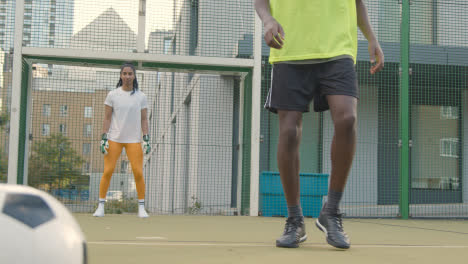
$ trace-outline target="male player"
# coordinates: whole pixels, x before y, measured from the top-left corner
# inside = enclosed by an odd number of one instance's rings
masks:
[[[335,247],[345,249],[350,248],[350,241],[343,229],[339,206],[355,152],[356,136],[358,88],[355,67],[357,52],[357,26],[368,40],[368,49],[372,65],[370,71],[372,75],[384,67],[384,55],[369,22],[367,10],[363,0],[255,0],[255,8],[264,25],[265,32],[264,39],[271,48],[270,61],[273,65],[272,76],[272,84],[264,107],[279,115],[279,138],[277,156],[277,161],[288,208],[288,215],[283,235],[275,242],[278,247],[296,247],[307,238],[302,210],[300,204],[299,181],[299,147],[302,134],[302,113],[309,111],[309,104],[313,99],[315,111],[330,110],[334,126],[334,134],[331,146],[331,161],[332,165],[327,203],[323,207],[315,225],[325,233],[329,244]]]

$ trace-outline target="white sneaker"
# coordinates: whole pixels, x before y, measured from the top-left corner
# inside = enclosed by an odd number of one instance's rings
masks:
[[[99,203],[98,207],[93,215],[95,217],[104,217],[104,204]]]
[[[144,205],[139,205],[138,213],[138,217],[142,218],[146,218],[149,217],[149,216],[146,211],[144,207]]]

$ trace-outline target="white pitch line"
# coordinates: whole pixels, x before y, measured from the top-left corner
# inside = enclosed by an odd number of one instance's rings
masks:
[[[194,243],[182,243],[178,242],[174,243],[167,243],[157,242],[153,243],[135,242],[87,242],[88,244],[107,245],[125,245],[158,246],[208,246],[213,247],[211,246],[222,247],[271,247],[271,245],[261,244],[250,244],[238,243],[239,244],[232,243],[228,244],[222,243],[224,244],[218,243],[198,243],[200,242]]]
[[[136,237],[136,239],[147,240],[167,240],[167,238],[165,237]]]
[[[177,246],[214,247],[275,247],[274,243],[268,244],[260,244],[238,243],[201,243],[197,242],[192,243],[188,242],[172,242],[174,243],[160,242],[149,243],[141,242],[105,242],[91,241],[87,244],[102,245],[127,245],[150,246],[172,246],[177,247]],[[430,248],[453,249],[463,249],[468,248],[468,245],[352,245],[351,248],[411,248]],[[300,247],[332,247],[328,245],[318,244],[304,244]]]
[[[367,248],[447,248],[454,249],[461,248],[459,249],[468,248],[468,245],[353,245],[350,247]]]

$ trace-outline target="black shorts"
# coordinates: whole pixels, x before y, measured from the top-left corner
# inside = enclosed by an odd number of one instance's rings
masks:
[[[309,112],[309,104],[314,100],[314,112],[321,112],[329,109],[326,95],[346,95],[358,98],[358,90],[357,77],[353,60],[349,58],[345,58],[327,62],[314,64],[274,64],[272,69],[271,82],[271,87],[264,107],[272,112],[277,113],[278,110],[285,110],[305,112]]]

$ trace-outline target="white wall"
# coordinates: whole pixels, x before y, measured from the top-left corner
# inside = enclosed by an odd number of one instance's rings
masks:
[[[198,118],[200,126],[198,131],[199,135],[198,148],[199,165],[198,170],[198,193],[203,205],[209,208],[211,213],[216,213],[230,207],[231,197],[232,154],[233,86],[233,82],[232,78],[224,78],[217,76],[205,76],[200,80],[202,91],[200,94],[200,105]]]
[[[237,46],[239,40],[243,39],[244,34],[248,34],[253,35],[254,23],[254,10],[253,1],[249,0],[207,0],[205,1],[199,1],[200,5],[199,34],[199,52],[200,56],[219,57],[235,57],[237,54],[237,50],[232,48]]]
[[[349,175],[343,199],[343,205],[377,205],[377,197],[378,184],[377,186],[378,168],[377,160],[378,154],[378,104],[377,89],[374,87],[367,87],[360,85],[360,98],[358,104],[358,135],[356,152],[352,168]],[[323,169],[324,173],[331,174],[330,150],[333,134],[333,126],[330,113],[328,110],[324,116],[323,151]]]
[[[160,144],[154,155],[155,170],[151,172],[148,189],[155,193],[151,195],[152,211],[163,213],[186,213],[188,208],[196,201],[200,202],[204,213],[222,214],[229,210],[231,201],[233,101],[234,92],[233,87],[234,82],[232,77],[222,77],[218,75],[195,74],[190,81],[187,73],[176,73],[174,80],[174,112],[171,116],[170,108],[172,84],[172,73],[164,73],[161,78],[162,84],[156,100],[158,105],[153,122],[157,122],[157,128],[154,137]],[[238,40],[242,40],[245,34],[253,34],[253,25],[254,15],[253,2],[249,0],[231,0],[223,1],[209,0],[199,2],[198,46],[195,55],[203,56],[236,57]],[[178,24],[174,32],[176,40],[176,54],[188,56],[190,45],[190,1],[177,1]],[[185,100],[190,91],[190,101]],[[175,124],[170,123],[175,116]]]
[[[437,1],[437,31],[438,45],[449,46],[468,47],[468,16],[466,15],[468,12],[468,6],[466,1]]]
[[[463,149],[463,155],[462,153],[463,159],[463,166],[462,164],[463,170],[462,175],[463,197],[463,201],[464,203],[468,203],[468,139],[468,103],[468,91],[464,91],[462,94],[462,107],[463,125],[462,123],[463,128],[462,129],[463,133],[462,137]]]
[[[232,77],[222,77],[218,75],[195,75],[190,84],[186,86],[188,74],[177,73],[175,77],[174,105],[172,115],[170,107],[172,83],[172,74],[166,73],[163,79],[163,85],[156,97],[157,105],[152,122],[157,122],[154,140],[157,144],[152,163],[156,163],[154,171],[149,172],[148,189],[151,195],[147,195],[152,212],[167,213],[186,213],[196,200],[201,203],[203,212],[216,214],[224,212],[230,208],[232,163],[232,131],[234,82]]]

